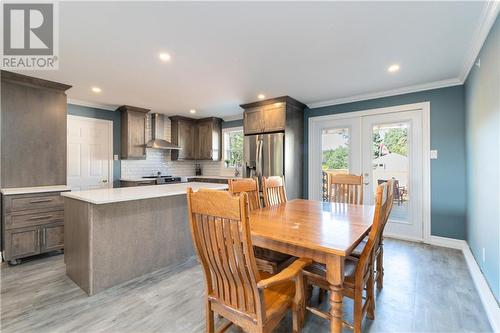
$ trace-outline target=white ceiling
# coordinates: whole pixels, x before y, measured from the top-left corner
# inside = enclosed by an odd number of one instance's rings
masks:
[[[105,2],[60,2],[60,71],[39,71],[26,74],[74,85],[68,92],[69,99],[111,106],[126,104],[149,108],[159,113],[189,115],[189,109],[198,109],[197,116],[217,116],[226,117],[241,114],[240,104],[257,100],[258,92],[270,97],[289,95],[308,105],[322,105],[326,101],[355,99],[358,95],[374,96],[382,92],[411,90],[419,87],[442,86],[460,83],[468,69],[468,62],[483,19],[486,6],[484,2],[277,2],[271,3],[195,2]],[[160,51],[171,53],[172,60],[166,64],[157,58]],[[402,68],[397,74],[389,74],[386,67],[397,62]],[[92,85],[102,88],[100,95],[91,92]]]

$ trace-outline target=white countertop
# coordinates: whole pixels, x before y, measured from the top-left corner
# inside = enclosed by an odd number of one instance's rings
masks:
[[[64,191],[68,191],[71,189],[66,185],[54,185],[52,186],[44,186],[30,187],[8,188],[2,188],[0,191],[2,194],[7,195],[30,194],[33,193],[56,192]]]
[[[201,188],[221,190],[227,189],[227,184],[219,184],[195,182],[191,182],[189,183],[183,183],[160,185],[155,185],[132,187],[115,188],[68,192],[62,193],[62,196],[95,204],[104,204],[145,199],[149,199],[163,197],[179,195],[185,194],[188,187],[190,187],[195,191]]]

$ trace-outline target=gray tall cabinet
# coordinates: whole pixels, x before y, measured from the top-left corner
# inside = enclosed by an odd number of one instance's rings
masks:
[[[4,259],[14,263],[20,258],[63,248],[64,244],[64,213],[60,193],[66,182],[67,150],[67,99],[65,91],[72,86],[9,72],[1,71],[1,108],[0,127],[1,131],[0,186],[2,193],[2,253]]]

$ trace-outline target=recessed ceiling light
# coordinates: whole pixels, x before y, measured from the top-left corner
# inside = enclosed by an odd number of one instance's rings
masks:
[[[165,61],[163,62],[167,62],[171,60],[171,58],[170,54],[166,53],[160,53],[159,56],[160,60]]]
[[[264,99],[265,97],[265,95],[264,94],[260,94],[256,97],[258,97],[258,99]]]
[[[189,112],[192,114],[195,114],[196,112],[196,110],[195,109],[191,109]]]
[[[389,71],[387,72],[393,73],[399,71],[400,67],[399,64],[394,64],[390,66],[389,66],[387,70]]]
[[[97,87],[92,87],[91,90],[95,93],[99,93],[103,90],[101,88]]]

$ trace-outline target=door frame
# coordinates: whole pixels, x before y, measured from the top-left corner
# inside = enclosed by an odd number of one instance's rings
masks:
[[[114,144],[113,139],[113,121],[111,120],[102,119],[94,118],[83,116],[72,115],[68,115],[68,120],[71,119],[78,121],[87,121],[104,124],[108,126],[108,140],[110,143],[108,150],[108,174],[109,172],[108,188],[113,188],[114,184],[113,163],[114,165],[113,144]],[[68,154],[66,151],[66,155]]]
[[[342,113],[313,117],[309,117],[308,122],[308,198],[316,189],[321,188],[320,177],[314,176],[314,166],[320,164],[321,152],[321,145],[319,141],[321,140],[320,129],[323,122],[348,118],[359,117],[368,116],[408,111],[420,111],[422,115],[422,155],[423,180],[422,189],[422,195],[423,239],[411,239],[400,237],[399,238],[412,241],[423,241],[427,243],[431,241],[431,187],[430,174],[431,170],[430,149],[430,101],[426,102],[407,104],[389,107],[371,109]]]

